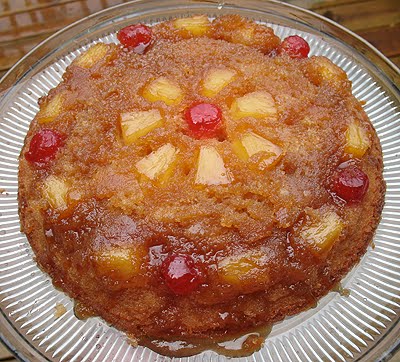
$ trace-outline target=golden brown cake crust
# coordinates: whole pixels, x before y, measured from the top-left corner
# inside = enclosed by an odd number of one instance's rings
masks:
[[[275,53],[281,41],[268,28],[257,26],[254,44],[232,43],[237,38],[229,24],[251,27],[255,24],[236,17],[219,18],[204,36],[191,36],[189,32],[175,29],[173,21],[153,26],[153,42],[146,54],[136,54],[116,45],[107,45],[104,56],[88,68],[76,60],[65,72],[62,83],[40,101],[41,111],[31,124],[20,159],[19,196],[21,222],[39,264],[52,278],[56,285],[110,323],[136,337],[206,336],[244,331],[248,328],[271,323],[310,307],[325,294],[357,263],[368,247],[379,221],[384,199],[385,186],[382,176],[382,155],[378,138],[361,105],[351,94],[351,85],[344,72],[322,57],[295,59]],[[177,296],[165,285],[160,268],[162,261],[170,254],[192,255],[205,278],[196,290],[184,296]],[[361,203],[345,203],[332,195],[330,179],[340,163],[353,162],[369,176],[369,189]],[[211,102],[222,109],[224,130],[219,138],[197,139],[192,136],[183,118],[184,110],[195,102]],[[277,145],[282,151],[279,161],[267,169],[261,169],[257,154],[244,161],[234,152],[233,143],[246,133],[252,132]],[[47,167],[38,167],[28,162],[24,157],[35,134],[42,128],[53,129],[65,136],[64,145]],[[121,113],[159,110],[165,123],[130,144],[126,143],[121,126]],[[228,183],[213,185],[196,183],[199,151],[202,146],[212,147],[220,155],[229,174]],[[341,220],[339,234],[326,251],[319,252],[304,239],[302,231],[316,220],[333,213]],[[167,143],[179,150],[168,178],[151,180],[138,170],[138,162]],[[250,116],[238,118],[232,112],[232,104],[239,98],[253,92],[265,92],[273,96],[275,111],[262,119]],[[144,92],[149,83],[161,77],[169,78],[182,91],[181,99],[174,104],[145,99]],[[354,120],[366,131],[370,144],[363,157],[345,156],[346,130]],[[213,69],[231,69],[236,76],[214,96],[208,97],[201,92],[206,75]],[[229,260],[244,257],[253,258],[253,268],[234,280],[221,271]],[[50,204],[45,185],[49,177],[56,177],[67,189],[61,203]],[[103,252],[122,249],[131,260],[129,269],[111,267]],[[51,121],[43,120],[43,109],[60,94],[62,101],[60,111]]]

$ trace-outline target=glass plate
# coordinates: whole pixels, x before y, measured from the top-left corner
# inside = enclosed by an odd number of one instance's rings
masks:
[[[62,74],[71,61],[91,44],[98,41],[114,42],[116,30],[130,23],[140,22],[151,23],[197,13],[205,13],[212,17],[229,13],[237,13],[270,25],[281,38],[295,33],[303,36],[311,45],[311,55],[325,55],[345,70],[353,83],[353,92],[358,99],[366,101],[365,109],[377,131],[383,147],[387,191],[383,217],[374,240],[374,245],[341,284],[351,294],[331,292],[319,302],[318,306],[275,325],[261,350],[242,361],[369,361],[388,358],[399,343],[400,285],[400,102],[398,69],[381,54],[360,38],[334,23],[305,10],[276,2],[256,0],[245,1],[233,0],[224,2],[187,0],[155,1],[138,0],[111,8],[88,17],[58,32],[33,50],[5,75],[0,85],[0,189],[0,264],[0,336],[22,361],[163,361],[167,359],[146,348],[130,346],[124,335],[97,318],[81,321],[73,314],[73,301],[64,294],[53,287],[49,277],[39,269],[33,259],[33,254],[25,236],[20,233],[17,199],[17,182],[18,158],[29,124],[38,110],[37,100],[60,82]],[[208,351],[199,355],[182,359],[188,361],[220,361],[226,358]],[[58,318],[54,317],[56,304],[65,306],[67,312]]]

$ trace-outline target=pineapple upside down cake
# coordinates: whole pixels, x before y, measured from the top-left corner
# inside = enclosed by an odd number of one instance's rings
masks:
[[[151,27],[141,24],[127,26],[116,33],[120,44],[96,43],[71,63],[59,85],[39,101],[40,109],[30,127],[20,159],[19,180],[19,200],[21,223],[41,268],[51,276],[54,284],[98,316],[139,341],[219,340],[265,326],[311,307],[340,281],[367,250],[379,221],[383,204],[385,187],[382,175],[382,155],[378,138],[360,103],[351,93],[351,84],[345,72],[323,56],[308,56],[310,48],[304,39],[296,35],[280,40],[270,28],[235,15],[227,15],[211,20],[204,16],[171,20]],[[241,350],[243,355],[261,347],[262,340],[253,339]]]

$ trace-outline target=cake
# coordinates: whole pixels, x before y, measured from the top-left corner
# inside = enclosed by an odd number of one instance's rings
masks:
[[[76,58],[67,69],[60,84],[39,101],[40,109],[32,122],[20,156],[19,179],[19,208],[22,227],[34,251],[38,265],[51,276],[53,283],[94,315],[99,316],[141,344],[170,355],[187,355],[218,346],[218,342],[262,328],[309,308],[336,286],[367,250],[379,222],[384,200],[385,186],[382,175],[382,155],[378,137],[360,102],[352,95],[351,84],[344,71],[323,56],[308,56],[310,47],[302,37],[293,35],[281,40],[269,27],[235,15],[222,16],[212,20],[201,14],[189,18],[175,19],[149,27],[143,24],[130,25],[117,31],[118,44],[97,43]],[[239,354],[246,355],[261,347],[263,339],[254,334],[244,342]],[[173,351],[160,347],[175,340],[195,347]]]

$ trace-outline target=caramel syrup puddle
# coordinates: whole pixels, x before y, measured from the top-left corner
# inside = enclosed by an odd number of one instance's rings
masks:
[[[261,349],[267,337],[271,332],[272,326],[268,326],[249,331],[245,334],[239,334],[216,338],[193,338],[174,340],[163,340],[147,338],[143,338],[135,342],[152,350],[162,355],[170,357],[187,357],[195,355],[207,350],[210,350],[227,357],[243,357],[248,356]]]

